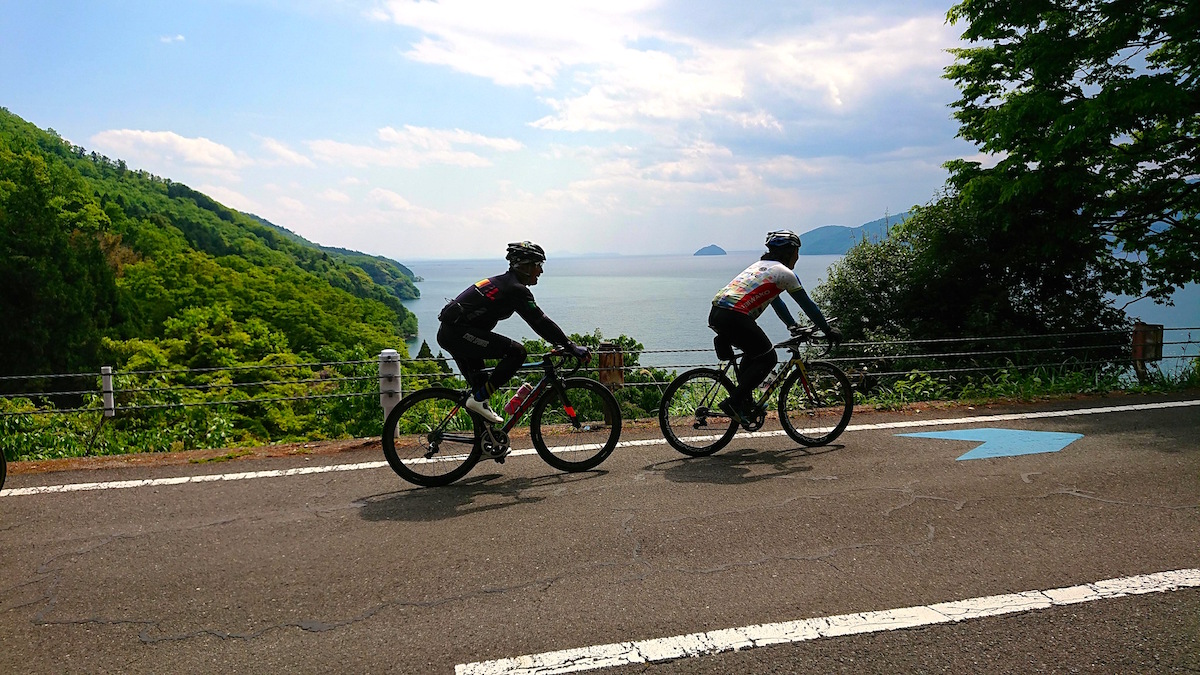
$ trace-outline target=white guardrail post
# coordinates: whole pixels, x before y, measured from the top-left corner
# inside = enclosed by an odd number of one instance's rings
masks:
[[[101,386],[102,400],[104,411],[104,416],[110,418],[115,417],[115,408],[114,391],[112,370],[112,366],[102,366],[101,371]]]
[[[380,352],[379,357],[379,376],[380,404],[383,410],[384,421],[401,398],[401,367],[399,353],[392,349],[387,349]]]

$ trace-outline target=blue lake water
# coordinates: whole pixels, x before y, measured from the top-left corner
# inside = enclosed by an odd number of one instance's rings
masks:
[[[569,334],[601,332],[604,337],[630,336],[643,344],[647,350],[640,363],[657,366],[686,365],[711,361],[712,333],[706,325],[712,296],[760,255],[756,250],[719,256],[680,255],[550,258],[538,284],[532,288],[540,307]],[[418,317],[419,334],[406,345],[414,357],[424,339],[436,354],[440,350],[436,342],[437,315],[446,302],[476,281],[506,271],[507,263],[501,258],[483,260],[419,261],[404,264],[420,277],[421,298],[404,303]],[[1144,299],[1130,308],[1130,316],[1171,327],[1200,327],[1200,285],[1192,285],[1177,293],[1174,307],[1157,306]],[[801,256],[795,270],[810,293],[827,278],[829,266],[842,256]],[[538,337],[523,321],[515,315],[498,326],[498,332],[517,339]],[[788,331],[769,309],[759,323],[774,340],[785,340]],[[1165,340],[1186,339],[1183,333],[1168,332]],[[800,320],[804,314],[788,299],[791,312]],[[696,352],[672,352],[668,350],[703,350]]]

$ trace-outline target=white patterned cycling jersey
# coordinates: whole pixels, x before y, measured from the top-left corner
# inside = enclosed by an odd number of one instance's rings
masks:
[[[794,272],[780,261],[760,260],[749,266],[716,294],[713,300],[713,306],[730,309],[757,318],[771,301],[785,291],[789,292],[802,288],[802,284]]]

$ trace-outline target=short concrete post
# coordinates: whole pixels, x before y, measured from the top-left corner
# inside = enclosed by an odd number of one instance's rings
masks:
[[[395,349],[385,349],[379,355],[379,378],[380,402],[385,420],[392,410],[401,399],[402,388],[401,383],[401,366],[399,354]]]
[[[115,417],[115,402],[112,367],[108,366],[102,366],[101,371],[101,389],[104,412],[104,416],[110,418]]]

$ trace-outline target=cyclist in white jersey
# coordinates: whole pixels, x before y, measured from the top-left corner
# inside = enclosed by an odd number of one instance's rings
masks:
[[[722,410],[739,420],[751,417],[753,412],[749,408],[753,391],[777,364],[777,357],[771,341],[756,321],[769,305],[791,331],[798,327],[782,297],[782,293],[788,292],[813,323],[833,342],[841,341],[841,332],[829,325],[821,311],[808,295],[794,271],[801,243],[799,237],[789,229],[769,232],[766,238],[767,251],[761,259],[748,267],[717,293],[713,300],[708,323],[717,334],[717,340],[738,347],[744,354],[739,372],[739,380],[730,398],[720,404]]]

